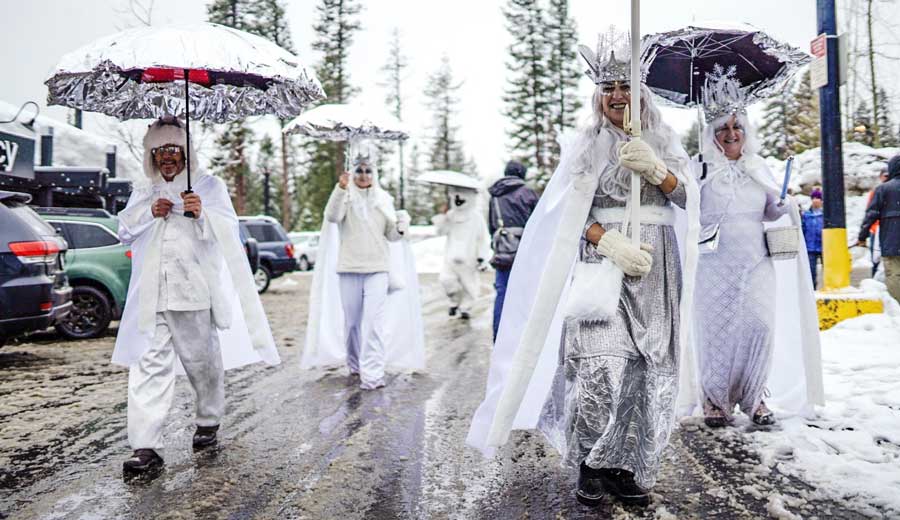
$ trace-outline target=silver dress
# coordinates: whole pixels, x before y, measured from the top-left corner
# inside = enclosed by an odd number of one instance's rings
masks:
[[[719,244],[715,252],[701,255],[697,270],[695,327],[703,395],[731,418],[736,403],[748,415],[756,409],[764,393],[773,347],[775,313],[775,270],[765,244],[763,222],[776,220],[788,211],[789,206],[778,207],[776,197],[769,194],[731,162],[710,173],[710,179],[701,187],[701,222],[704,226],[719,223]]]
[[[561,339],[560,360],[551,392],[542,411],[539,428],[563,456],[565,465],[576,468],[583,461],[592,468],[619,468],[634,472],[636,483],[648,489],[655,482],[662,455],[675,421],[675,403],[678,387],[678,345],[681,266],[675,231],[672,226],[645,224],[641,226],[641,241],[653,246],[653,264],[650,273],[643,277],[625,276],[616,315],[612,319],[601,321],[565,320]],[[686,193],[682,183],[667,196],[659,188],[643,182],[641,204],[647,206],[685,205]],[[600,262],[602,257],[592,244],[583,239],[578,257],[585,262]],[[624,207],[623,203],[602,194],[598,191],[593,198],[593,208]],[[620,223],[599,223],[606,229],[621,229]],[[590,216],[585,229],[596,221]]]

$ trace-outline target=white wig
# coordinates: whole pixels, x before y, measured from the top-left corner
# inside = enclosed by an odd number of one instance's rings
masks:
[[[717,129],[725,125],[731,119],[732,113],[718,117],[707,124],[702,133],[703,145],[703,158],[705,162],[712,163],[723,163],[728,161],[721,146],[716,139],[715,134]],[[756,130],[745,113],[733,114],[739,124],[744,128],[744,141],[741,159],[750,158],[759,154],[760,148]]]

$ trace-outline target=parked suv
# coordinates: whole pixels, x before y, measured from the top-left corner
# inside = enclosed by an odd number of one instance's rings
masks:
[[[83,208],[37,208],[38,213],[68,241],[69,248],[66,258],[66,269],[70,283],[73,287],[73,311],[56,325],[58,332],[67,338],[77,339],[101,336],[108,328],[111,321],[120,319],[125,305],[132,268],[130,248],[118,240],[118,220],[103,209]],[[252,272],[258,265],[259,260],[257,242],[242,229],[241,238]]]
[[[294,257],[294,246],[281,226],[274,218],[263,216],[239,217],[241,225],[258,243],[260,267],[255,274],[257,289],[260,294],[267,290],[272,279],[277,278],[286,273],[298,270],[297,261]]]
[[[82,208],[37,208],[38,213],[65,238],[69,246],[66,256],[66,269],[70,283],[73,288],[73,308],[67,317],[57,323],[56,328],[60,334],[70,339],[96,338],[106,332],[111,321],[120,319],[125,304],[132,267],[130,248],[120,242],[117,235],[118,219],[102,209]]]
[[[319,238],[320,232],[292,232],[287,234],[294,245],[294,256],[297,260],[300,271],[313,270],[318,249]]]
[[[71,306],[72,291],[68,284],[63,259],[67,249],[65,241],[28,206],[30,195],[0,190],[0,346],[9,338],[27,332],[45,329],[67,314]]]

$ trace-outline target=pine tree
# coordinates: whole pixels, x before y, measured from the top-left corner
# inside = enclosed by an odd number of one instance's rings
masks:
[[[849,129],[846,138],[849,141],[858,142],[870,146],[874,146],[875,134],[871,117],[872,112],[869,106],[864,100],[860,100],[853,114],[853,127]]]
[[[251,169],[247,153],[252,145],[250,141],[252,133],[240,120],[226,124],[215,140],[216,149],[211,160],[212,170],[222,177],[228,185],[232,196],[232,202],[238,214],[245,214],[247,207],[247,199],[251,181],[249,177]],[[207,8],[208,21],[242,30],[248,29],[248,11],[252,0],[214,0]]]
[[[251,4],[252,0],[213,0],[207,7],[207,18],[209,22],[223,25],[241,30],[248,30],[247,17],[250,2]]]
[[[408,193],[407,206],[406,208],[410,215],[412,224],[417,225],[429,225],[430,219],[434,214],[434,209],[430,186],[424,183],[414,181],[423,172],[421,164],[421,153],[418,144],[414,142],[411,147],[406,171],[412,180],[407,187]]]
[[[457,93],[462,84],[455,81],[448,57],[443,55],[439,69],[430,76],[425,89],[427,100],[426,104],[432,113],[431,138],[430,150],[428,154],[430,170],[449,170],[466,173],[466,159],[462,144],[457,138],[458,126],[455,121],[458,111],[459,100]],[[439,187],[423,186],[422,192],[423,213],[428,213],[428,218],[440,210],[446,202],[446,189]]]
[[[881,147],[894,147],[898,146],[897,136],[894,132],[895,128],[893,121],[892,107],[890,97],[882,86],[878,88],[878,104],[880,105],[877,111],[878,122],[877,129],[879,136],[879,143]]]
[[[402,53],[399,30],[395,28],[392,34],[387,61],[381,70],[386,79],[380,85],[388,90],[385,98],[385,102],[388,109],[398,120],[403,121],[403,99],[401,88],[404,77],[404,72],[408,66],[408,58]],[[396,203],[405,208],[406,182],[404,167],[404,143],[401,141],[396,143],[386,143],[380,149],[380,166],[390,173],[394,169],[388,166],[392,158],[394,148],[399,152],[398,169],[398,177],[395,183],[391,186],[392,192],[398,195]]]
[[[504,114],[509,118],[511,127],[507,132],[511,142],[511,150],[514,156],[525,164],[534,175],[539,186],[545,184],[549,177],[550,125],[553,119],[547,61],[549,47],[544,33],[546,26],[543,12],[537,0],[508,0],[504,13],[512,42],[509,48],[510,59],[507,63],[508,77],[507,85],[503,99],[505,104]]]
[[[357,17],[361,9],[356,0],[320,0],[316,8],[319,17],[313,27],[315,38],[311,47],[322,54],[322,58],[316,68],[316,74],[327,96],[327,103],[347,103],[357,90],[351,86],[348,62],[349,51],[354,35],[361,27]],[[307,146],[308,166],[303,182],[303,204],[315,217],[315,227],[321,225],[322,213],[339,175],[344,170],[345,150],[343,143],[332,143],[312,142]]]
[[[245,30],[269,40],[288,51],[295,52],[289,28],[283,0],[248,0],[247,18]],[[289,173],[292,151],[294,149],[292,136],[280,132],[280,155],[281,163],[279,173],[274,170],[270,174],[272,184],[277,186],[278,197],[272,200],[271,205],[280,204],[280,210],[272,212],[279,215],[279,219],[285,229],[290,229],[294,217],[292,209],[292,199],[290,191],[290,177]],[[279,120],[282,131],[288,121]]]
[[[789,108],[786,130],[791,139],[789,149],[795,155],[807,150],[820,146],[820,127],[818,93],[811,88],[809,71],[807,71],[795,87]]]
[[[790,91],[781,96],[774,97],[767,101],[763,109],[763,121],[758,132],[760,138],[762,155],[774,157],[784,161],[791,154],[794,138],[788,133],[788,121],[790,117],[790,108],[793,95]]]
[[[427,99],[426,105],[432,113],[430,160],[430,167],[435,170],[447,170],[462,171],[465,163],[465,158],[461,142],[457,139],[458,125],[454,124],[457,115],[459,99],[457,93],[462,84],[454,80],[448,56],[444,56],[438,70],[430,76],[425,91]]]
[[[251,184],[253,180],[250,176],[250,166],[248,154],[249,148],[252,138],[252,131],[240,122],[233,122],[225,125],[224,131],[219,134],[215,141],[216,151],[210,162],[211,170],[223,179],[229,187],[234,207],[238,215],[246,214],[248,192],[252,191]]]
[[[549,0],[545,32],[548,48],[547,65],[549,81],[548,95],[550,102],[549,151],[547,161],[548,170],[553,171],[559,160],[559,151],[558,137],[564,131],[575,126],[577,112],[582,106],[577,87],[582,73],[578,67],[578,59],[576,55],[577,37],[577,27],[569,12],[569,0]]]
[[[274,141],[269,135],[265,135],[260,140],[258,146],[258,153],[256,162],[257,170],[259,177],[259,189],[253,191],[256,196],[251,198],[252,203],[258,208],[254,213],[259,214],[265,214],[280,220],[281,214],[281,210],[277,203],[278,199],[277,194],[278,188],[281,184],[276,182],[277,178],[276,156],[277,152]],[[265,201],[267,196],[265,182],[266,175],[269,179],[268,193],[269,203],[269,207],[265,208]]]

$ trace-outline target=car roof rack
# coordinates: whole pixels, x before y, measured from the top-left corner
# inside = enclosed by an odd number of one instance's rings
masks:
[[[37,207],[33,209],[41,215],[58,216],[68,216],[91,217],[110,218],[113,216],[107,211],[100,208],[84,208],[62,207]]]

